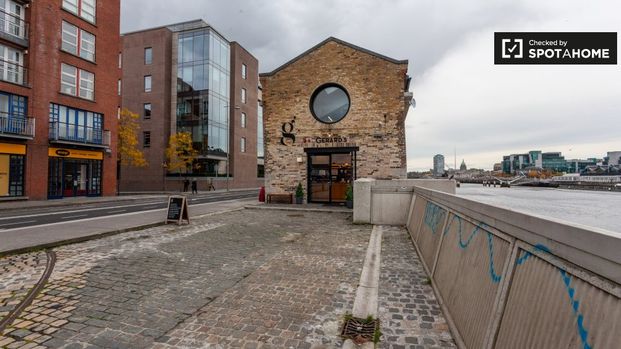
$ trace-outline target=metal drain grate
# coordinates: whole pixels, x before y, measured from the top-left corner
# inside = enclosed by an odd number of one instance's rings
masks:
[[[376,319],[365,319],[352,317],[345,320],[341,333],[341,337],[345,339],[351,339],[355,344],[360,344],[373,341],[376,331],[379,331],[379,321]]]

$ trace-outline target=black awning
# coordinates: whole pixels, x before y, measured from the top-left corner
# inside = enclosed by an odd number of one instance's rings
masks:
[[[304,151],[309,154],[316,154],[337,153],[350,153],[354,151],[358,151],[360,147],[319,147],[315,148],[304,148]]]

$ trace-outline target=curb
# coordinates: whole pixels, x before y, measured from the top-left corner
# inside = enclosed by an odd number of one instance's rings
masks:
[[[5,257],[19,254],[28,253],[45,249],[49,249],[72,244],[79,243],[102,238],[110,236],[138,230],[146,229],[159,226],[164,225],[164,222],[157,222],[113,231],[98,233],[90,235],[46,243],[27,247],[0,252],[0,257]]]
[[[116,202],[134,202],[151,198],[158,198],[158,196],[150,196],[147,198],[123,198],[120,196],[114,196],[115,199],[106,200],[75,202],[65,202],[53,200],[50,200],[44,203],[30,206],[9,207],[5,207],[1,208],[3,212],[12,211],[33,209],[48,208],[55,208],[70,207],[103,203]],[[27,200],[12,201],[0,202],[0,204],[13,203],[20,203],[27,202]],[[166,198],[165,196],[161,196],[161,198]],[[58,202],[58,204],[54,203]]]
[[[352,310],[352,316],[360,318],[365,318],[371,316],[378,320],[379,294],[379,283],[381,263],[381,255],[383,230],[382,226],[374,225],[368,245],[363,267]],[[357,346],[351,339],[347,339],[342,346],[343,349],[370,349],[375,347],[375,343],[371,342],[367,342]]]
[[[343,211],[327,209],[313,208],[294,208],[288,207],[258,206],[245,206],[244,209],[267,210],[274,210],[287,211],[310,212],[333,213],[337,213],[352,214],[354,211]]]
[[[98,239],[119,234],[166,225],[164,221],[146,224],[128,228],[105,232],[68,239],[51,242],[22,248],[4,251],[0,251],[0,258],[19,254],[28,253],[45,249],[49,249]],[[246,209],[245,207],[241,207],[232,209],[217,211],[193,217],[192,219],[201,219],[210,216],[231,212],[240,211]]]

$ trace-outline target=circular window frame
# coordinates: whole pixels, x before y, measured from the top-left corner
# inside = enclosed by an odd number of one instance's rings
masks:
[[[311,96],[309,104],[309,108],[311,113],[315,120],[321,123],[330,125],[335,124],[343,120],[348,115],[351,108],[351,103],[352,103],[350,95],[347,89],[341,85],[336,83],[331,82],[327,83],[321,85],[316,88]],[[327,122],[321,119],[317,116],[313,107],[314,102],[318,94],[329,87],[335,87],[339,89],[344,92],[348,100],[348,108],[344,115],[339,120],[332,122]]]

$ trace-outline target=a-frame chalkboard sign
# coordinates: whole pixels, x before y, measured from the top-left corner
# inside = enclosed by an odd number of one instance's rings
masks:
[[[176,223],[179,225],[185,221],[189,224],[190,223],[189,218],[187,199],[185,196],[170,196],[168,200],[167,218],[166,219],[165,224],[172,222]]]

